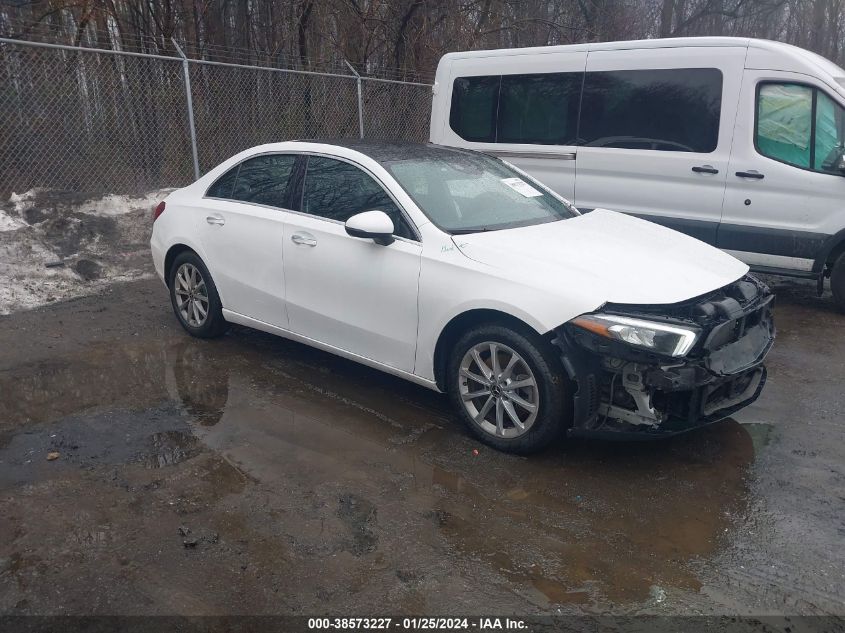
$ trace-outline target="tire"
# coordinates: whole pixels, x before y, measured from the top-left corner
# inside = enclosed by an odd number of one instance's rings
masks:
[[[453,347],[447,367],[447,390],[455,410],[476,437],[486,444],[502,451],[520,454],[528,454],[542,450],[559,438],[570,423],[571,405],[568,384],[559,361],[551,348],[538,336],[520,332],[503,325],[489,324],[477,327],[463,335]],[[490,345],[495,346],[500,379],[485,382],[493,368],[493,349]],[[522,429],[514,422],[513,415],[522,423]],[[486,367],[478,366],[478,357]],[[527,405],[534,405],[534,413]],[[519,360],[513,361],[514,353]]]
[[[222,305],[215,285],[206,267],[200,258],[193,251],[184,251],[176,257],[169,272],[169,284],[171,303],[175,314],[181,325],[190,335],[200,338],[215,338],[225,333],[229,325],[222,316]],[[201,294],[204,289],[206,294]]]
[[[845,312],[845,253],[841,253],[834,263],[831,270],[830,283],[834,300],[839,310]]]

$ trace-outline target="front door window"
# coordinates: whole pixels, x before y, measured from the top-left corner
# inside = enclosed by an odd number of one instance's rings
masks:
[[[844,124],[845,118],[843,108],[818,89],[803,84],[785,83],[765,83],[760,86],[758,94],[755,139],[757,149],[762,155],[800,168],[827,173],[838,173],[837,166],[842,155]]]

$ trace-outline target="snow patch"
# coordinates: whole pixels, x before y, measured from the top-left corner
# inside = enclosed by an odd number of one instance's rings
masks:
[[[0,202],[0,315],[95,292],[111,283],[154,276],[148,245],[152,226],[152,209],[173,190],[159,189],[140,196],[110,194],[99,196],[89,196],[76,192],[34,189],[20,194],[13,193],[7,203]]]
[[[109,194],[96,199],[88,200],[79,207],[79,212],[102,216],[112,216],[125,214],[134,211],[149,211],[151,216],[155,206],[169,194],[172,189],[154,191],[140,197],[113,194]]]
[[[47,268],[46,263],[57,261],[56,255],[45,245],[31,239],[24,238],[0,244],[0,314],[7,314],[16,310],[33,308],[48,302],[78,294],[79,279],[72,271],[64,267]]]
[[[17,194],[14,192],[10,195],[9,202],[11,204],[14,211],[19,214],[32,207],[37,196],[46,190],[42,188],[34,188],[21,194]]]
[[[22,220],[5,212],[0,208],[0,232],[13,231],[28,225]]]

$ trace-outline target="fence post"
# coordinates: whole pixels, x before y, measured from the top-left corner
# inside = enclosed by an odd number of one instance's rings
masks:
[[[352,65],[346,60],[344,60],[346,64],[355,76],[356,78],[357,90],[358,108],[359,130],[359,138],[363,140],[364,136],[363,109],[362,86],[362,78]]]
[[[174,38],[170,38],[182,60],[184,79],[184,83],[186,94],[187,111],[191,142],[194,173],[197,180],[200,178],[200,173],[195,124],[193,110],[191,85],[188,59]]]

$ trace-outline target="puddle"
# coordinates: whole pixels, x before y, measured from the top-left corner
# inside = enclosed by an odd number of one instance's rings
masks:
[[[747,423],[743,424],[743,428],[747,431],[751,438],[755,453],[758,453],[772,441],[773,435],[773,425],[766,423],[758,423]]]
[[[141,466],[151,470],[177,469],[204,453],[215,455],[222,475],[198,472],[213,482],[213,497],[179,501],[189,513],[251,486],[265,494],[262,511],[272,512],[272,522],[262,524],[263,538],[281,542],[320,571],[320,581],[364,589],[378,569],[400,569],[410,588],[433,573],[443,582],[490,584],[545,609],[561,604],[594,605],[605,599],[615,603],[646,602],[653,586],[698,589],[691,562],[713,555],[747,502],[745,475],[754,457],[755,432],[730,420],[667,442],[640,444],[612,444],[575,441],[533,458],[511,457],[478,445],[452,419],[445,398],[399,380],[295,344],[238,329],[220,342],[193,341],[181,336],[92,348],[86,355],[33,364],[0,374],[0,428],[11,429],[0,435],[0,486],[5,489],[84,468]],[[45,454],[55,449],[62,457],[47,463]],[[90,537],[91,547],[102,539],[95,530]],[[248,514],[237,520],[243,523],[259,520]],[[155,491],[155,479],[142,483]]]
[[[199,453],[201,449],[195,436],[189,433],[178,431],[162,431],[151,435],[148,439],[151,446],[148,452],[142,455],[140,460],[146,468],[151,469],[163,468],[177,464]]]

